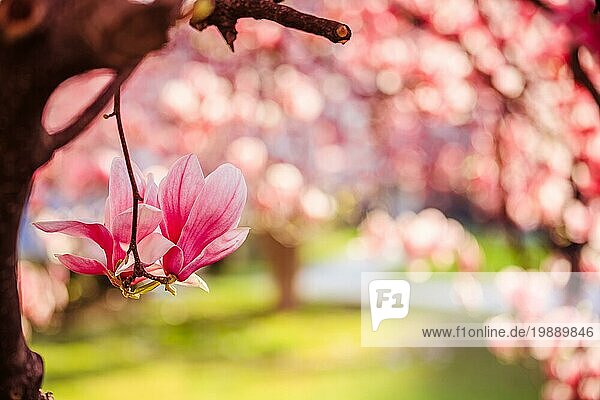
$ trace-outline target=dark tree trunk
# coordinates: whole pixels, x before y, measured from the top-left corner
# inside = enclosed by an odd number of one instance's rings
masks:
[[[21,399],[33,399],[38,398],[43,374],[43,366],[41,357],[28,348],[22,333],[16,273],[17,259],[16,251],[19,222],[27,195],[31,171],[21,170],[13,165],[7,165],[11,158],[3,151],[4,159],[0,176],[2,189],[0,203],[0,276],[0,398]]]
[[[41,85],[35,79],[36,74],[45,73],[44,66],[39,64],[21,65],[22,60],[31,57],[42,48],[43,40],[27,40],[25,51],[9,46],[3,47],[0,65],[0,75],[3,81],[3,88],[0,97],[0,286],[0,399],[37,399],[40,395],[40,388],[43,375],[43,365],[41,357],[27,347],[22,331],[19,299],[17,289],[17,241],[20,221],[27,199],[33,174],[38,166],[48,159],[51,153],[47,152],[41,144],[42,139],[40,122],[45,99],[51,94],[53,80],[49,79]]]

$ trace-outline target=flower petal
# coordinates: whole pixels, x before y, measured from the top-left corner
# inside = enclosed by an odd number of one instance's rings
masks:
[[[139,193],[142,198],[145,198],[146,192],[146,182],[145,177],[141,170],[136,163],[132,161],[132,167],[138,190]]]
[[[186,264],[196,258],[208,244],[238,224],[246,201],[247,189],[242,173],[239,169],[230,164],[224,164],[218,168],[207,177],[202,191],[194,203],[187,221],[182,231],[178,244],[183,251]]]
[[[67,268],[73,272],[81,274],[96,275],[101,275],[105,274],[106,268],[102,263],[96,260],[77,256],[69,254],[65,254],[61,255],[56,255],[59,261]]]
[[[47,221],[43,222],[37,222],[32,225],[43,231],[49,233],[60,233],[75,237],[90,239],[99,245],[104,250],[108,265],[112,264],[113,246],[113,239],[109,231],[102,224],[96,223],[86,223],[79,221]]]
[[[112,217],[110,207],[110,197],[107,197],[106,202],[105,200],[104,215],[104,226],[108,228],[109,232],[112,222]]]
[[[109,206],[110,214],[113,219],[126,210],[132,208],[133,204],[133,196],[130,181],[125,162],[123,158],[117,157],[112,161],[109,183]],[[145,189],[145,184],[144,179],[137,165],[133,164],[134,174],[139,193],[143,196]],[[114,221],[107,225],[110,228],[114,227]]]
[[[158,208],[145,204],[140,204],[138,210],[137,240],[139,241],[147,236],[157,228],[162,218],[162,212]],[[131,234],[133,214],[133,208],[131,208],[121,213],[114,218],[113,235],[116,241],[123,243],[128,243],[131,238]]]
[[[199,269],[210,264],[212,264],[222,259],[236,250],[243,244],[247,237],[250,229],[248,228],[237,228],[227,232],[210,243],[199,256],[190,263],[177,275],[179,279],[186,279]]]
[[[163,269],[161,265],[155,263],[155,264],[150,265],[145,268],[147,272],[153,275],[162,277],[166,276]]]
[[[124,273],[132,273],[134,269],[134,262],[133,257],[129,257],[128,262],[126,263],[121,263],[121,264],[114,272],[115,275],[118,276]]]
[[[211,292],[207,284],[202,278],[195,274],[191,274],[189,278],[182,282],[178,281],[175,282],[177,285],[190,287],[199,288],[207,292]]]
[[[140,257],[140,261],[145,265],[152,265],[172,248],[177,246],[159,233],[151,233],[138,243],[138,253]]]
[[[148,174],[147,178],[146,189],[144,197],[144,203],[155,207],[160,208],[158,201],[158,185],[154,182],[154,178],[152,174]]]
[[[163,257],[163,268],[165,275],[173,274],[178,277],[183,267],[184,258],[182,250],[177,246],[170,249]]]
[[[168,175],[161,181],[159,189],[159,201],[160,207],[164,214],[163,224],[161,224],[161,229],[165,235],[174,242],[178,241],[183,227],[188,217],[196,199],[202,190],[204,183],[204,176],[198,160],[195,155],[191,154],[181,158],[175,162],[169,171]]]

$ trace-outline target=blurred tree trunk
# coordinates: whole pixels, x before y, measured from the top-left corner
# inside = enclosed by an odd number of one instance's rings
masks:
[[[22,332],[19,299],[17,291],[17,242],[19,223],[22,212],[27,196],[27,191],[32,172],[15,167],[14,151],[5,152],[5,143],[1,143],[3,158],[1,177],[0,222],[0,292],[0,398],[19,399],[38,398],[43,372],[43,364],[40,356],[30,350],[27,346]]]
[[[300,264],[298,250],[298,246],[286,246],[277,241],[268,233],[261,234],[261,242],[265,257],[270,265],[273,278],[274,278],[279,293],[278,310],[287,310],[292,309],[298,306],[298,301],[295,289],[295,280]]]

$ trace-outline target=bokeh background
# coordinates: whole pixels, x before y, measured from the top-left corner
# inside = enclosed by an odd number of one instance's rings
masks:
[[[600,123],[593,88],[599,78],[600,27],[592,13],[593,0],[520,0],[296,0],[289,3],[302,10],[346,22],[353,30],[353,37],[344,47],[264,21],[241,21],[234,54],[215,30],[197,33],[183,23],[172,30],[169,47],[147,59],[124,89],[122,110],[132,158],[159,181],[173,161],[185,153],[197,154],[206,174],[226,161],[242,169],[250,191],[242,224],[253,228],[249,240],[235,255],[200,272],[212,291],[179,290],[177,298],[158,291],[140,301],[126,300],[103,279],[71,275],[54,259],[54,253],[93,252],[92,244],[58,235],[42,235],[29,226],[32,221],[52,219],[102,219],[111,159],[120,153],[114,121],[99,120],[80,140],[61,152],[37,175],[21,236],[20,284],[25,326],[34,349],[45,356],[47,371],[44,387],[61,399],[99,399],[123,397],[201,399],[395,399],[600,399],[600,354],[597,349],[372,349],[360,347],[360,271],[499,271],[506,268],[553,271],[600,271]],[[43,123],[56,130],[83,108],[109,79],[106,71],[95,71],[64,83],[47,106]],[[534,289],[516,293],[515,321],[526,311]],[[560,311],[577,314],[576,304]]]

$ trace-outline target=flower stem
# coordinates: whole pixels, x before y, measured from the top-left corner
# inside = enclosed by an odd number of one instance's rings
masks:
[[[104,116],[106,118],[115,117],[120,141],[132,190],[133,200],[133,204],[131,236],[127,254],[132,254],[134,258],[134,270],[132,275],[122,281],[122,285],[126,289],[130,287],[135,278],[142,277],[158,282],[165,285],[169,283],[169,277],[162,277],[153,275],[147,272],[141,262],[138,251],[137,246],[138,210],[139,206],[139,202],[143,200],[139,192],[135,178],[135,174],[133,168],[122,121],[121,104],[121,87],[116,90],[114,97],[114,105],[112,113]]]

